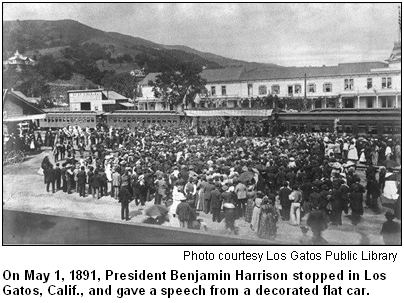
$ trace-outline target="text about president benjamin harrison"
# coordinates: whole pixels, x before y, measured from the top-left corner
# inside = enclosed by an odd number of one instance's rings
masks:
[[[382,284],[388,280],[388,273],[369,270],[358,272],[352,270],[322,271],[305,271],[273,272],[266,270],[255,272],[242,269],[207,271],[198,270],[188,271],[182,271],[173,269],[160,271],[149,271],[145,269],[139,269],[123,272],[110,269],[100,270],[80,270],[45,272],[33,270],[26,270],[18,272],[6,269],[2,273],[2,294],[8,297],[31,296],[39,297],[52,296],[90,297],[99,296],[113,296],[119,298],[130,296],[160,296],[168,298],[173,298],[179,296],[234,296],[239,295],[254,296],[337,296],[367,296],[372,293],[366,286],[366,281],[376,281]],[[231,288],[225,281],[234,281]],[[346,285],[343,281],[349,281],[347,288]],[[156,283],[156,281],[166,281],[163,283]],[[160,284],[164,287],[156,287]],[[176,282],[185,282],[180,284]]]

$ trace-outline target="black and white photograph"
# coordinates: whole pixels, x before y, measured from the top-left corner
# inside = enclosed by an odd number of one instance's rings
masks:
[[[3,135],[2,160],[2,245],[311,245],[402,245],[401,161],[402,130],[401,61],[401,3],[21,3],[3,3],[2,41]]]

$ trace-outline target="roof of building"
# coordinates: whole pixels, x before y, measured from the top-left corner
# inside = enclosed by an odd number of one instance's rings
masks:
[[[202,78],[206,79],[208,83],[246,81],[267,80],[271,79],[304,78],[305,74],[309,77],[316,77],[342,75],[359,74],[369,73],[376,69],[383,69],[388,68],[388,63],[375,61],[376,62],[367,62],[341,63],[335,66],[331,66],[287,67],[277,66],[265,68],[258,68],[250,70],[246,70],[245,68],[234,68],[212,69],[203,70],[201,74]],[[156,77],[159,73],[150,73],[138,84],[147,86],[150,81],[155,81]]]
[[[202,71],[201,76],[209,82],[231,81],[235,81],[240,80],[242,75],[245,70],[244,68],[226,68],[224,69],[213,69],[209,70],[207,69]]]
[[[128,98],[114,91],[108,90],[109,91],[104,90],[103,93],[104,95],[108,97],[108,99],[113,100],[127,100]]]
[[[154,81],[156,80],[156,76],[162,73],[150,73],[148,74],[147,74],[145,78],[141,81],[140,80],[139,85],[145,85],[147,86],[149,82],[150,81]]]
[[[96,88],[98,89],[86,89],[82,90],[84,89],[80,90],[68,90],[67,93],[71,93],[84,92],[95,92],[93,91],[101,92],[104,90],[100,88]]]
[[[28,101],[27,98],[22,92],[18,91],[9,90],[5,90],[5,91],[3,94],[3,107],[8,95],[14,96],[15,98],[25,105],[26,105],[33,109],[33,112],[43,114],[41,113],[45,113],[43,110],[38,108]]]
[[[277,67],[265,69],[257,69],[249,71],[244,72],[240,80],[246,80],[244,81],[253,80],[267,79],[286,78],[303,78],[305,74],[309,77],[316,77],[338,75],[359,74],[371,72],[372,69],[384,68],[388,67],[388,63],[378,62],[359,62],[357,63],[343,63],[336,66],[308,67]]]
[[[356,63],[343,63],[336,66],[306,67],[282,67],[278,66],[266,68],[259,68],[250,70],[246,70],[241,68],[234,68],[220,69],[204,70],[202,73],[202,77],[206,79],[208,83],[219,82],[248,81],[273,79],[296,78],[303,78],[305,74],[309,77],[327,76],[336,75],[358,74],[367,73],[374,69],[387,68],[389,64],[382,62],[358,62]]]

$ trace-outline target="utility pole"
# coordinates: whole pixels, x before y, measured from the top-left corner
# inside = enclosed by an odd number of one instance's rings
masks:
[[[307,75],[305,72],[304,77],[304,110],[307,110]]]

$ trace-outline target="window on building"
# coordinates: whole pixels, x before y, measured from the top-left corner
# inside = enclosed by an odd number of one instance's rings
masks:
[[[367,125],[365,124],[358,124],[358,128],[357,130],[358,134],[359,134],[363,135],[367,133]]]
[[[383,134],[392,134],[393,132],[393,126],[389,124],[385,125],[387,124],[383,124]]]
[[[297,94],[301,93],[301,85],[300,84],[296,84],[295,87],[295,93]]]
[[[91,110],[91,103],[89,102],[82,102],[80,105],[80,110],[84,111],[85,110]]]
[[[344,132],[348,134],[351,134],[352,132],[352,124],[345,124],[344,127]]]
[[[289,85],[291,86],[288,86],[288,95],[291,95],[289,96],[293,95],[293,86]]]
[[[312,132],[320,132],[320,124],[312,124]]]
[[[211,94],[212,96],[216,95],[216,87],[215,86],[211,86]]]
[[[389,97],[381,97],[381,107],[384,108],[393,108],[393,99]]]
[[[332,83],[324,83],[323,86],[323,92],[332,92]]]
[[[373,108],[373,99],[371,98],[367,98],[366,100],[367,108]]]
[[[371,89],[373,87],[372,80],[374,79],[370,78],[367,78],[367,89]]]
[[[315,93],[316,91],[316,85],[313,83],[309,83],[308,85],[308,89],[309,93]]]
[[[322,100],[321,99],[317,99],[316,101],[315,99],[314,106],[316,108],[322,108]]]
[[[330,127],[329,124],[321,124],[321,132],[328,132],[330,131]]]
[[[344,90],[353,90],[354,88],[354,79],[350,78],[351,79],[344,79]]]
[[[259,86],[258,91],[259,89],[259,95],[267,95],[267,87],[266,85],[263,85]]]
[[[391,77],[382,77],[382,89],[387,89],[385,88],[389,89],[392,88],[392,81]]]
[[[253,84],[248,84],[247,87],[248,92],[248,96],[252,96],[253,94]]]
[[[274,94],[280,94],[280,86],[278,85],[272,85],[271,90],[273,95]]]
[[[221,86],[221,91],[223,96],[227,95],[226,86]]]
[[[376,125],[368,125],[368,134],[377,135],[378,133],[378,126]]]
[[[354,102],[355,104],[354,100],[355,101],[353,97],[346,97],[348,98],[343,98],[344,109],[345,108],[354,108]]]

